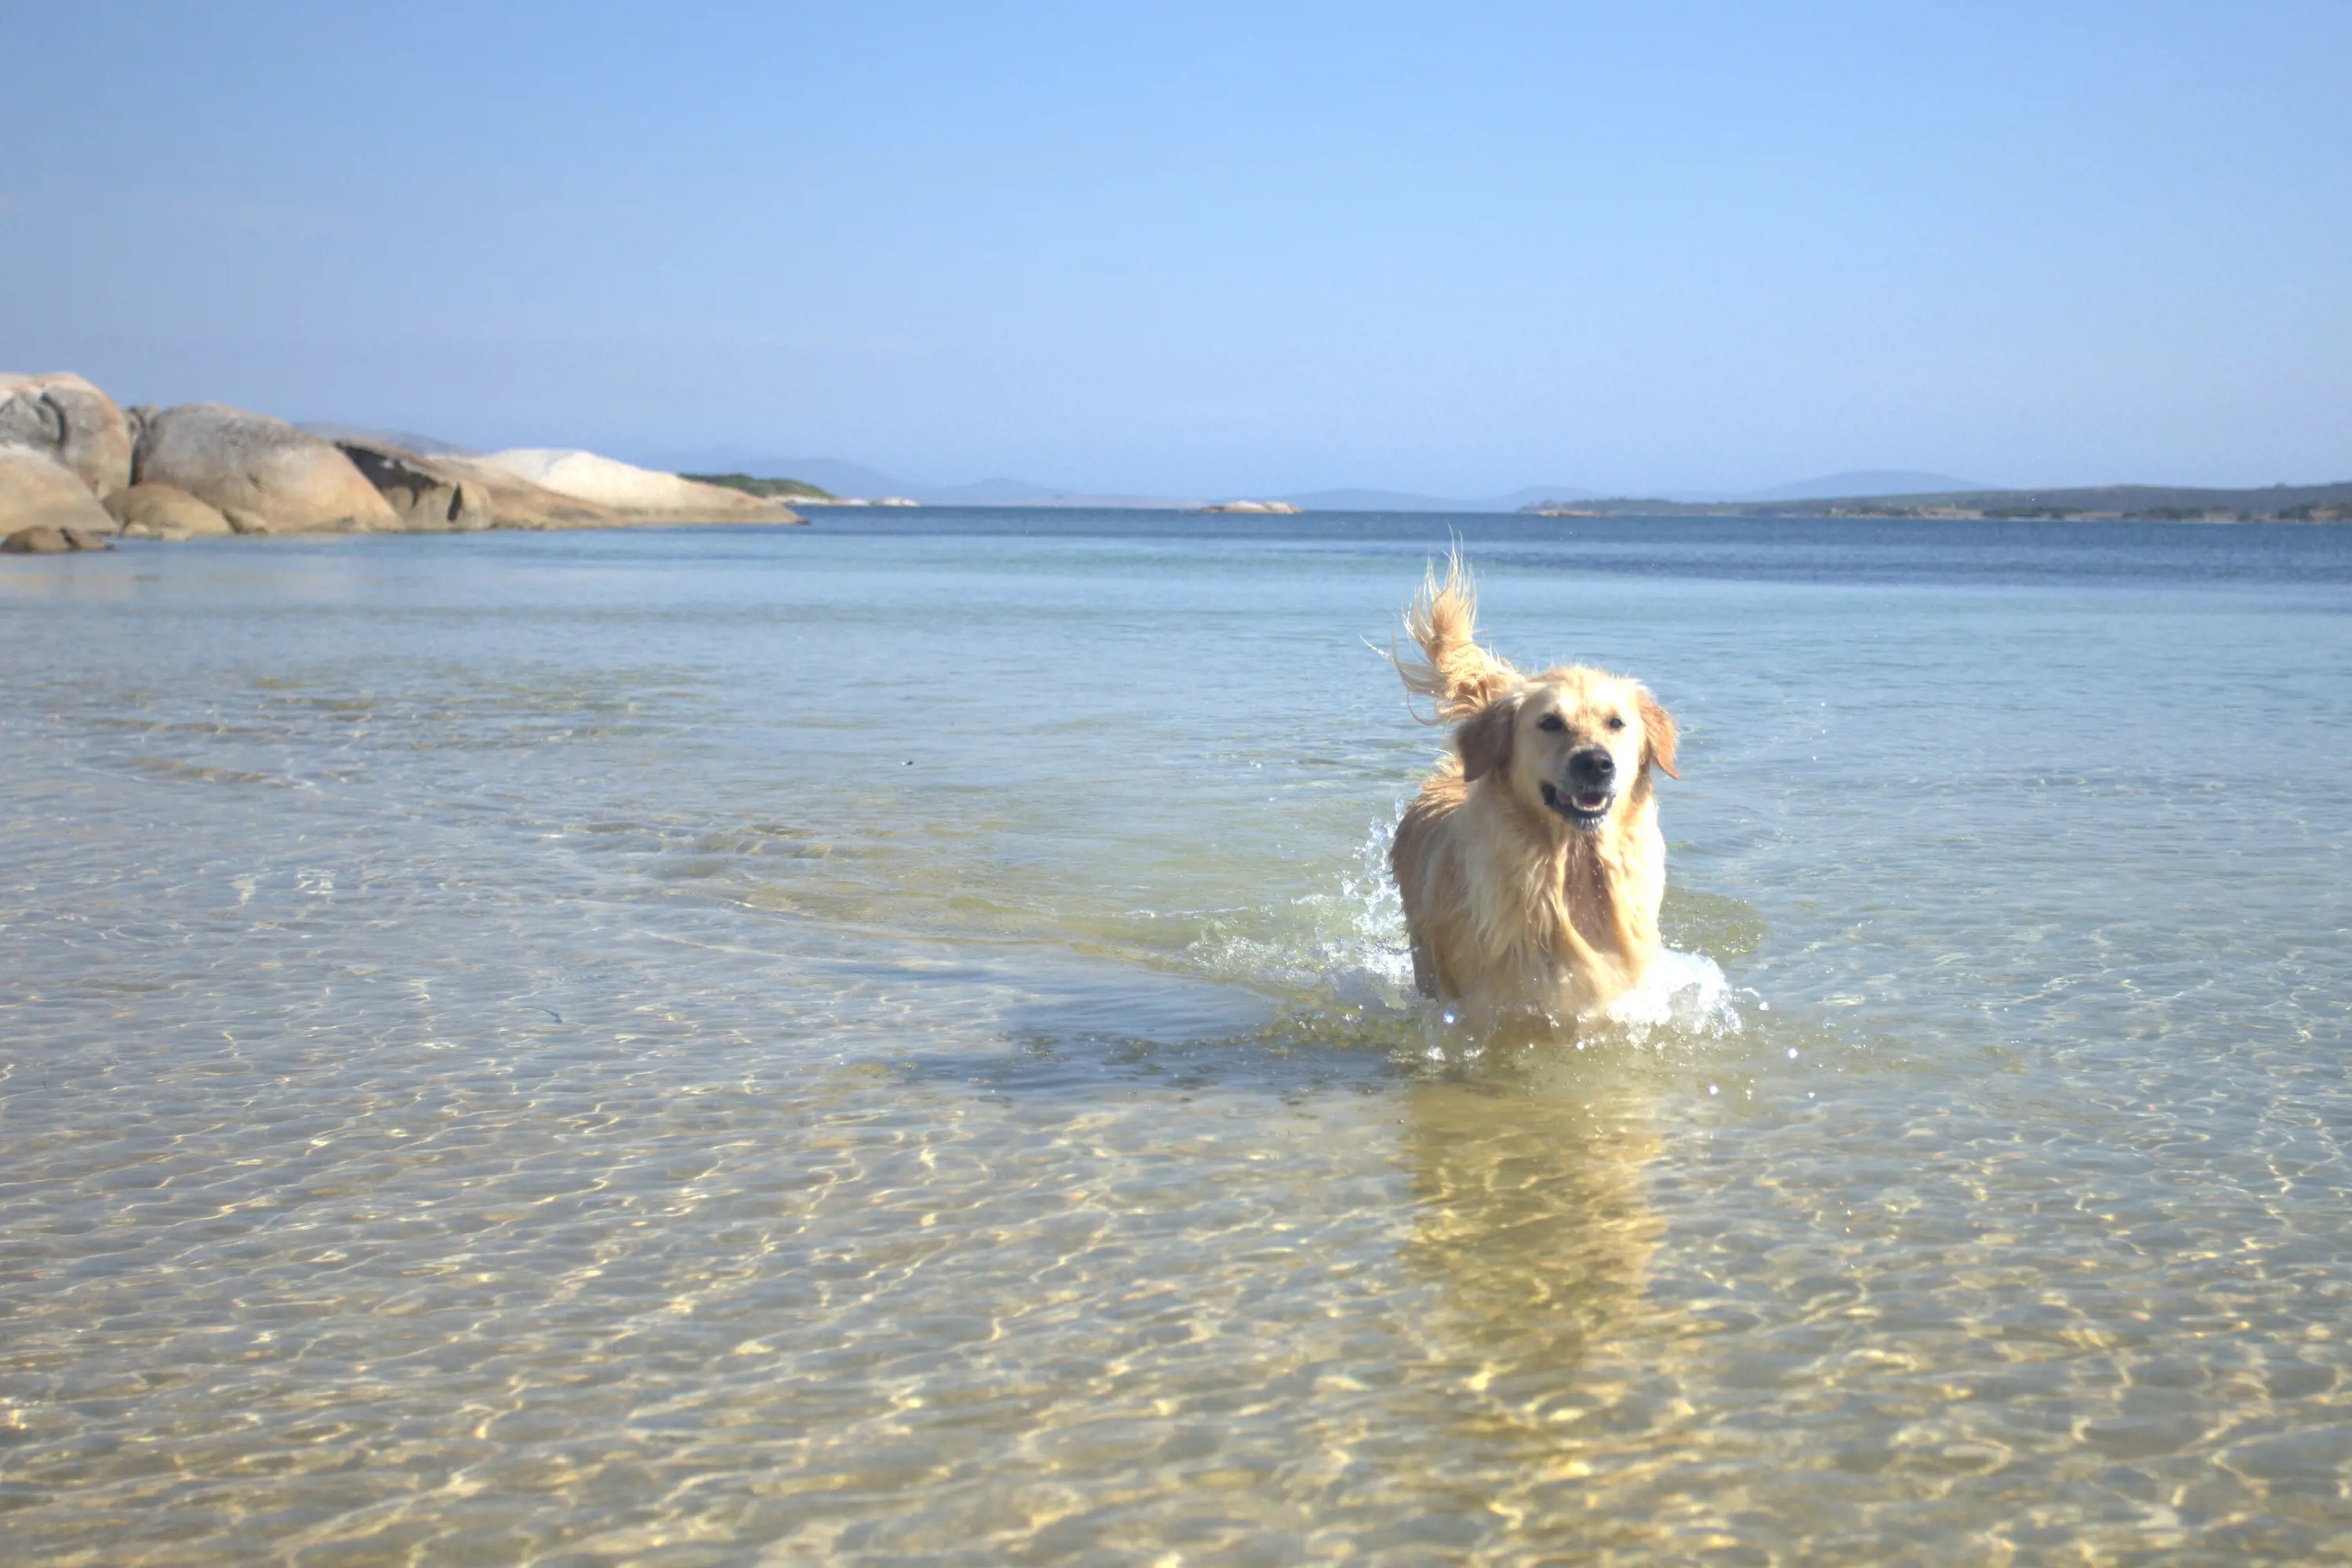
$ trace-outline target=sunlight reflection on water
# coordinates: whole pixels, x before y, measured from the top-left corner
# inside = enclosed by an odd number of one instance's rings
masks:
[[[12,1560],[79,1562],[1368,1560],[1754,1557],[1956,1562],[2326,1556],[2352,1533],[2346,1047],[2352,1044],[2347,543],[2321,531],[2021,531],[1292,520],[1273,538],[1217,521],[990,514],[744,531],[197,543],[9,564],[0,574],[11,810],[0,835],[0,1542]],[[1487,623],[1507,649],[1637,670],[1683,722],[1686,782],[1667,787],[1669,964],[1587,1047],[1463,1048],[1413,996],[1385,858],[1387,825],[1437,744],[1369,653],[1449,525],[1487,563]]]

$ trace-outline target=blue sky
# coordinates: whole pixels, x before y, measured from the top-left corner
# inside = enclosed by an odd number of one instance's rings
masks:
[[[2303,481],[2352,477],[2352,4],[1535,6],[979,5],[335,6],[1,4],[0,85],[16,150],[0,172],[0,369],[78,368],[127,401],[227,400],[287,416],[414,428],[478,445],[578,444],[638,458],[713,446],[854,460],[924,482],[1009,474],[1084,489],[1198,495],[1366,484],[1465,495],[1552,481],[1617,492],[1751,488],[1839,468],[1916,467],[2002,483]]]

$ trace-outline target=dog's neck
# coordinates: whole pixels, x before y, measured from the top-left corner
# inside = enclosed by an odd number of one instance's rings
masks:
[[[1548,808],[1532,806],[1499,775],[1480,782],[1493,810],[1511,816],[1516,831],[1488,837],[1485,842],[1497,851],[1514,843],[1535,854],[1517,866],[1495,868],[1504,879],[1541,895],[1524,901],[1535,945],[1554,950],[1587,948],[1621,961],[1643,961],[1658,942],[1627,890],[1636,853],[1632,837],[1654,808],[1651,783],[1644,770],[1621,805],[1598,829],[1581,831]]]

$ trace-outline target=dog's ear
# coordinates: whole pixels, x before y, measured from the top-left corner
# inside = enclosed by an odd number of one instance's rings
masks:
[[[1647,689],[1640,691],[1638,703],[1644,736],[1644,763],[1655,765],[1671,777],[1680,779],[1674,763],[1679,733],[1675,721]]]
[[[1511,758],[1518,700],[1517,694],[1508,694],[1493,699],[1456,728],[1454,743],[1463,762],[1465,782],[1473,782],[1489,773],[1507,767]]]

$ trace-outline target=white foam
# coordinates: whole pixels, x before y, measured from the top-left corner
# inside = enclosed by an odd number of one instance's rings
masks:
[[[1245,935],[1216,921],[1192,948],[1192,956],[1213,972],[1234,981],[1313,992],[1340,1005],[1412,1012],[1423,1005],[1413,989],[1412,962],[1402,906],[1388,864],[1393,822],[1374,821],[1336,892],[1309,895],[1295,900],[1272,931]],[[1663,1044],[1661,1037],[1726,1037],[1744,1029],[1738,992],[1714,959],[1669,948],[1659,954],[1639,986],[1607,1007],[1603,1021],[1626,1032],[1636,1043]]]
[[[1637,987],[1616,999],[1604,1012],[1608,1021],[1646,1037],[1653,1031],[1717,1038],[1739,1033],[1744,1026],[1737,1003],[1738,994],[1716,962],[1702,955],[1669,949],[1661,952]]]
[[[1373,823],[1336,892],[1311,894],[1294,900],[1266,932],[1244,936],[1215,921],[1192,948],[1192,956],[1225,978],[1318,992],[1345,1005],[1405,1008],[1412,996],[1412,968],[1401,903],[1387,866],[1392,826]]]

